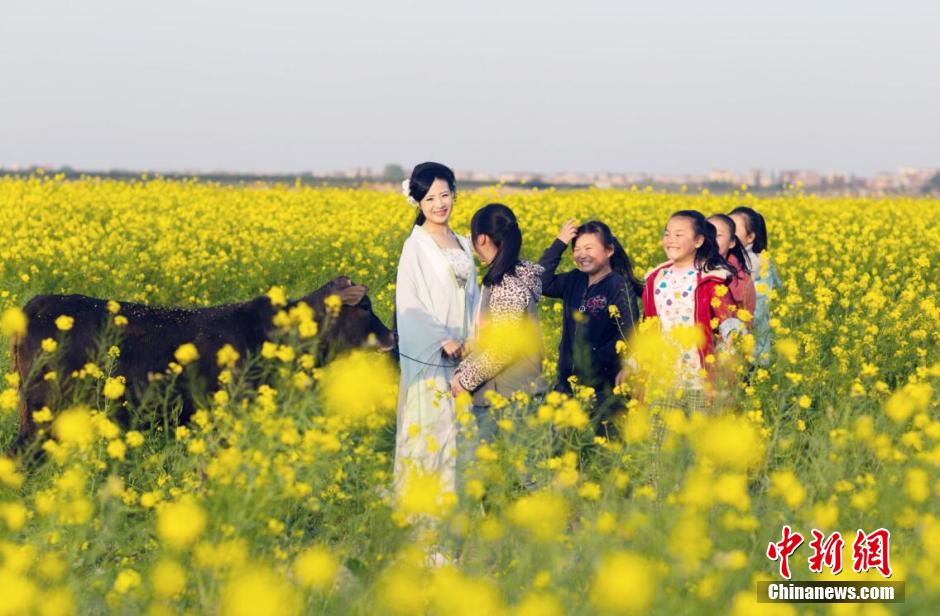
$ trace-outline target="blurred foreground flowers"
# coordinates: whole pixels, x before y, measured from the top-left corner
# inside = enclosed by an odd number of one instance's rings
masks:
[[[784,524],[852,536],[857,529],[891,528],[894,579],[907,581],[907,612],[925,613],[940,600],[940,350],[940,279],[940,206],[928,200],[821,198],[795,193],[772,197],[655,194],[648,191],[545,191],[499,194],[522,221],[526,258],[536,258],[566,217],[601,218],[621,237],[639,273],[663,261],[658,237],[670,211],[692,207],[710,215],[746,202],[763,212],[770,226],[770,254],[785,282],[772,302],[772,363],[751,368],[736,361],[746,346],[715,358],[734,387],[716,393],[707,416],[652,404],[674,381],[678,351],[695,345],[694,330],[663,338],[649,322],[619,349],[631,371],[619,417],[622,440],[597,439],[588,422],[592,391],[492,400],[496,435],[467,453],[457,493],[442,493],[437,477],[416,474],[398,498],[390,490],[398,373],[377,353],[358,352],[321,367],[311,349],[319,334],[307,306],[276,317],[281,333],[252,361],[270,379],[254,385],[229,347],[212,358],[224,372],[186,427],[125,430],[109,413],[123,406],[125,384],[93,362],[74,375],[52,373],[47,382],[81,379],[87,396],[35,411],[45,462],[33,468],[0,456],[0,614],[145,613],[289,614],[293,613],[496,614],[755,612],[753,581],[772,577],[777,569],[762,553]],[[341,272],[368,286],[377,314],[391,325],[395,263],[411,221],[398,195],[358,189],[223,186],[152,179],[125,182],[0,178],[0,213],[12,223],[0,228],[0,321],[4,344],[27,327],[19,307],[34,293],[81,293],[111,299],[197,306],[244,300],[266,293],[281,306]],[[15,437],[20,386],[4,353],[0,386],[0,447]],[[533,352],[531,330],[486,333],[478,348]],[[540,307],[541,332],[551,368],[560,327],[560,306],[546,299]],[[454,226],[465,233],[470,215],[497,192],[461,193]],[[42,350],[52,359],[68,347],[68,318]],[[803,559],[792,559],[795,579],[813,579]],[[185,344],[177,352],[178,368],[199,359]],[[464,403],[460,430],[475,427]]]

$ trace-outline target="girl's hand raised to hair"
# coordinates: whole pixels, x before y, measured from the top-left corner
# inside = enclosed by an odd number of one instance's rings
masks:
[[[576,219],[572,218],[566,221],[562,226],[557,238],[565,244],[569,244],[576,237],[578,225]]]

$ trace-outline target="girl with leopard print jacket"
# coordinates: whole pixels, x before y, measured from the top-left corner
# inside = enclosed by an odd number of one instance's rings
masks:
[[[456,370],[460,384],[466,391],[477,392],[486,382],[493,381],[493,389],[505,396],[520,390],[529,393],[539,393],[547,390],[541,372],[543,354],[539,340],[518,340],[512,339],[501,345],[499,339],[484,345],[468,355]],[[513,338],[517,336],[531,337],[538,334],[537,323],[537,311],[538,301],[541,296],[541,276],[543,269],[540,265],[527,261],[519,261],[513,272],[504,276],[500,284],[483,288],[481,303],[481,329],[490,327],[497,336]],[[505,373],[515,374],[515,378],[507,379]]]
[[[514,215],[508,207],[500,204],[490,204],[476,213],[471,222],[471,235],[475,251],[488,269],[484,278],[477,323],[477,337],[469,352],[458,366],[452,385],[454,395],[464,391],[473,393],[473,405],[479,407],[490,407],[490,390],[507,398],[518,391],[531,395],[547,392],[548,386],[541,373],[544,350],[538,325],[538,303],[541,296],[542,266],[518,258],[522,237]]]

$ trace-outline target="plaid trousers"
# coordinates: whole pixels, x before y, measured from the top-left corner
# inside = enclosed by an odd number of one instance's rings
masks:
[[[670,410],[682,410],[688,418],[694,413],[707,413],[711,410],[704,391],[700,389],[688,389],[676,388],[664,396],[651,401],[648,407],[651,412],[651,427],[652,431],[649,448],[651,465],[650,470],[650,480],[658,496],[661,471],[661,449],[666,429],[663,419],[663,415]]]

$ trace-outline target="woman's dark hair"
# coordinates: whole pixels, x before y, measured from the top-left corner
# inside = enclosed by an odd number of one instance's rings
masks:
[[[409,194],[419,204],[427,194],[435,180],[439,179],[445,181],[448,185],[454,199],[456,199],[456,181],[454,172],[448,167],[442,164],[434,162],[425,162],[415,166],[409,180]],[[419,206],[414,225],[422,225],[426,219]]]
[[[768,247],[768,239],[765,221],[762,215],[755,210],[747,206],[739,206],[730,212],[730,215],[739,214],[744,215],[747,222],[745,231],[748,234],[754,233],[754,238],[751,248],[755,254],[759,254]]]
[[[614,251],[610,261],[611,269],[624,277],[634,294],[638,296],[642,293],[643,284],[633,273],[632,263],[628,255],[618,240],[612,233],[608,225],[599,221],[593,220],[580,225],[577,230],[577,234],[571,245],[573,251],[578,238],[585,234],[598,234],[601,238],[602,244],[608,248],[612,247]]]
[[[682,217],[691,219],[695,235],[704,237],[702,245],[696,249],[695,258],[696,266],[704,272],[720,269],[725,269],[731,272],[732,276],[736,276],[737,270],[722,257],[719,250],[716,237],[717,233],[715,226],[706,219],[703,214],[695,210],[680,210],[672,214],[670,218]]]
[[[734,256],[739,264],[736,268],[745,274],[751,274],[747,262],[746,252],[741,242],[737,239],[736,232],[736,223],[729,215],[723,214],[714,214],[708,217],[708,220],[715,219],[719,219],[728,227],[731,237],[728,254]]]
[[[490,203],[474,213],[470,224],[472,241],[476,243],[478,236],[485,235],[492,241],[497,250],[497,255],[489,265],[483,280],[484,286],[492,286],[500,284],[506,274],[512,272],[520,262],[519,258],[522,242],[522,237],[515,214],[505,205],[498,203]]]

